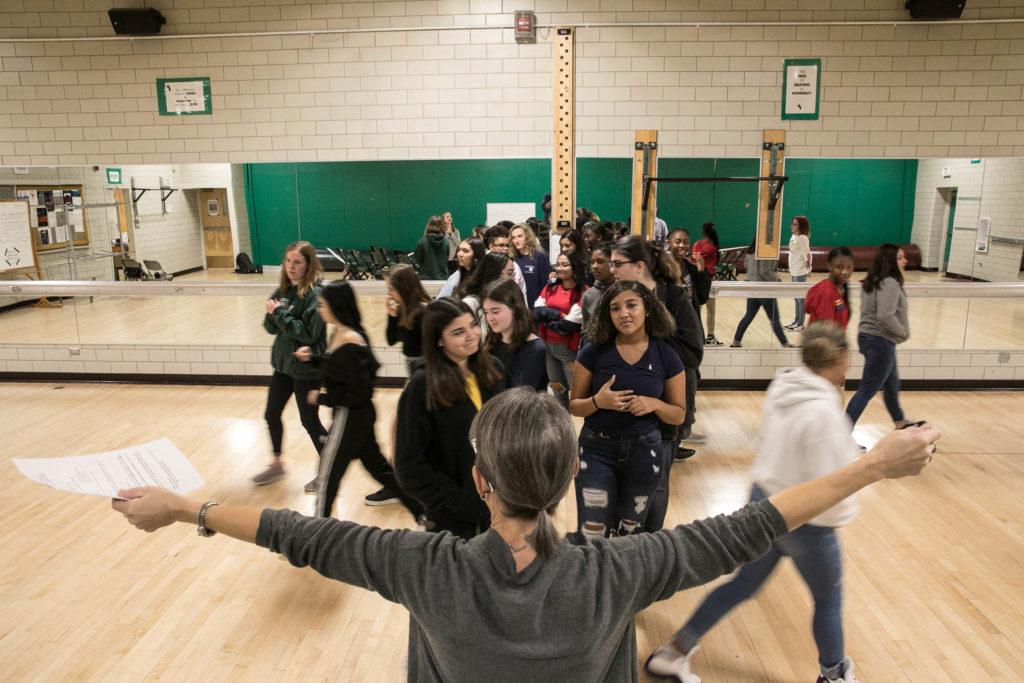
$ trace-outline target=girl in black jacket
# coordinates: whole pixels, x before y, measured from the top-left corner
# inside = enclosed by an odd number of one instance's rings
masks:
[[[315,512],[316,517],[330,517],[343,475],[352,459],[359,458],[368,472],[385,487],[393,491],[416,518],[422,509],[416,501],[401,492],[392,469],[381,453],[374,431],[376,415],[372,400],[374,384],[379,365],[369,347],[352,287],[347,281],[337,280],[324,287],[319,300],[318,311],[323,320],[335,326],[324,355],[315,354],[308,346],[295,351],[295,357],[320,369],[325,393],[315,390],[310,391],[307,397],[308,404],[332,406],[333,410],[333,423],[321,452]]]
[[[489,514],[475,487],[472,476],[475,452],[469,438],[470,425],[483,403],[507,387],[503,367],[481,346],[481,330],[478,320],[468,305],[455,299],[444,297],[429,303],[423,314],[423,364],[416,369],[403,391],[398,404],[395,466],[400,486],[424,507],[428,530],[446,530],[468,539],[490,527]]]
[[[410,374],[414,363],[422,357],[422,315],[424,307],[430,300],[415,269],[408,265],[400,264],[392,269],[386,277],[387,293],[387,315],[386,339],[389,346],[401,342],[402,348]]]

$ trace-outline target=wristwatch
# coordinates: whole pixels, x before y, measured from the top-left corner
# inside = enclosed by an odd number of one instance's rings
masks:
[[[202,537],[209,537],[215,535],[217,532],[206,527],[205,522],[205,517],[209,508],[218,505],[218,502],[208,501],[202,504],[198,512],[197,525],[197,534]]]

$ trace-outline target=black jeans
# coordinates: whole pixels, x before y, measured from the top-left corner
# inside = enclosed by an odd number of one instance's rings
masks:
[[[275,370],[272,376],[268,394],[265,415],[275,457],[279,457],[282,453],[283,427],[281,416],[288,401],[294,393],[301,422],[312,441],[317,453],[323,447],[321,437],[325,437],[327,433],[318,416],[318,406],[307,403],[307,396],[310,391],[320,391],[320,380],[295,378]]]
[[[377,482],[397,493],[400,500],[415,518],[422,512],[422,506],[402,492],[391,466],[382,455],[375,434],[374,428],[376,415],[374,405],[351,409],[342,407],[335,408],[330,432],[322,450],[318,479],[319,483],[316,504],[316,517],[330,517],[343,476],[350,462],[356,459],[360,460],[367,471]]]
[[[770,320],[773,331],[781,345],[787,345],[788,341],[780,321],[776,299],[762,298],[747,298],[746,311],[738,326],[734,337],[735,341],[740,342],[749,326],[760,308],[764,308],[766,314]]]

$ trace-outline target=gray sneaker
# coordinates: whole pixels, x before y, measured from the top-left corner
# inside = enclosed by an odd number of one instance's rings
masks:
[[[277,459],[276,461],[265,470],[254,476],[252,481],[257,486],[271,484],[285,477],[285,472],[282,464]]]

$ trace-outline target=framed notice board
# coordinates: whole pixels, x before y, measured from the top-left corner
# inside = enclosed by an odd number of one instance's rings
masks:
[[[820,88],[821,73],[821,59],[784,59],[783,76],[782,103],[782,120],[817,120],[819,116]]]
[[[44,185],[17,185],[16,190],[16,199],[28,202],[30,227],[36,250],[42,252],[63,249],[70,243],[74,246],[89,246],[89,233],[84,209],[86,205],[83,186],[70,184],[46,184]]]

